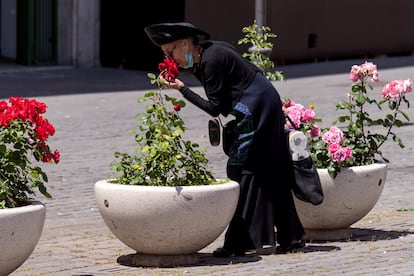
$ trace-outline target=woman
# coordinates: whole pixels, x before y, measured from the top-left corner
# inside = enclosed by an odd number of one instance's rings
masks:
[[[201,83],[205,90],[207,100],[199,96],[178,79],[165,81],[165,86],[179,90],[186,99],[212,116],[233,114],[237,121],[236,131],[237,136],[230,149],[227,170],[228,177],[240,183],[240,196],[235,214],[227,230],[223,247],[214,251],[213,256],[219,257],[242,256],[249,250],[260,248],[264,245],[275,246],[275,236],[274,225],[277,229],[278,252],[285,252],[304,247],[304,230],[298,218],[291,193],[291,184],[294,180],[292,164],[289,155],[284,128],[284,119],[280,96],[271,83],[263,75],[258,68],[247,60],[233,47],[225,42],[209,41],[209,34],[188,23],[166,23],[147,26],[145,30],[150,39],[161,48],[165,55],[173,59],[179,67],[191,71]]]

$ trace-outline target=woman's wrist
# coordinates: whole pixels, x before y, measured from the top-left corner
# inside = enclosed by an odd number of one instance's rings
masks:
[[[183,93],[189,88],[185,85],[182,86],[182,87],[178,89],[181,93]]]

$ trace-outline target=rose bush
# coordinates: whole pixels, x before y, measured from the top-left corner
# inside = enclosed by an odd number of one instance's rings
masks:
[[[285,127],[287,130],[294,129],[300,129],[308,136],[309,150],[317,168],[327,168],[331,176],[335,177],[342,167],[358,166],[370,164],[380,161],[390,162],[384,157],[380,148],[390,138],[403,149],[404,145],[399,137],[392,131],[394,127],[400,127],[410,120],[407,114],[401,110],[402,105],[410,106],[405,94],[412,91],[412,83],[411,79],[399,80],[393,80],[382,87],[379,100],[372,97],[368,89],[373,90],[372,82],[379,82],[379,75],[376,64],[370,62],[366,62],[360,65],[352,65],[348,78],[352,81],[351,91],[347,93],[347,100],[338,102],[336,109],[347,113],[341,115],[333,122],[334,126],[322,129],[316,124],[322,120],[315,116],[313,104],[309,109],[288,99],[284,99],[284,106],[285,112],[290,117],[292,122],[287,120]],[[386,109],[390,112],[379,118],[372,118],[372,114],[379,114]],[[368,111],[368,105],[375,107],[379,112]]]
[[[12,97],[8,101],[0,100],[0,208],[10,208],[25,204],[30,200],[29,195],[33,195],[35,186],[45,197],[52,197],[47,191],[45,184],[48,180],[46,173],[40,167],[31,165],[33,160],[48,163],[58,163],[60,158],[60,152],[56,150],[52,152],[47,143],[49,136],[53,136],[55,132],[53,125],[42,115],[46,112],[47,105],[34,99],[28,99],[17,97]]]
[[[266,26],[258,26],[256,20],[254,20],[253,24],[242,28],[242,32],[244,33],[244,37],[239,40],[238,43],[240,45],[247,44],[252,46],[247,53],[243,53],[243,57],[247,58],[247,59],[258,67],[268,79],[273,81],[278,80],[285,80],[285,77],[281,71],[273,70],[275,66],[274,62],[268,57],[273,47],[273,43],[272,43],[267,40],[278,37],[277,35],[271,32],[270,28]]]
[[[169,96],[161,91],[163,87],[160,80],[160,76],[167,80],[175,79],[178,75],[178,71],[177,66],[172,59],[166,59],[159,65],[160,75],[150,74],[148,76],[153,84],[158,84],[159,91],[150,91],[137,100],[141,103],[149,101],[149,103],[146,107],[146,111],[136,116],[137,120],[140,121],[139,127],[139,131],[131,131],[135,136],[135,140],[138,145],[136,149],[137,154],[133,155],[117,152],[115,154],[116,160],[112,163],[111,167],[117,174],[116,183],[135,185],[166,186],[176,186],[199,185],[208,184],[214,181],[214,177],[207,169],[208,161],[203,152],[198,149],[199,145],[190,141],[183,139],[182,135],[185,130],[184,122],[178,113],[181,109],[185,107],[185,102]]]

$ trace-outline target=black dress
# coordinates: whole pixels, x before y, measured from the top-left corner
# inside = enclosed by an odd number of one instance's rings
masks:
[[[280,96],[271,83],[263,75],[258,68],[242,57],[236,49],[224,42],[209,42],[201,45],[203,49],[201,60],[195,75],[204,87],[208,101],[201,97],[187,87],[180,90],[185,98],[203,110],[213,116],[233,114],[237,121],[236,131],[237,137],[231,146],[227,166],[227,173],[229,178],[240,183],[240,195],[236,212],[226,232],[224,247],[231,250],[240,251],[259,248],[265,245],[275,246],[275,225],[277,230],[277,242],[283,247],[288,247],[292,242],[303,240],[304,231],[297,215],[293,200],[291,189],[294,180],[293,169],[289,156]]]

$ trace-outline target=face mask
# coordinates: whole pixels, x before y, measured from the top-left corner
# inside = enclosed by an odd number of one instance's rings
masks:
[[[192,67],[193,67],[194,63],[193,58],[193,56],[191,52],[189,52],[185,54],[186,66],[185,65],[184,69],[188,69]]]

